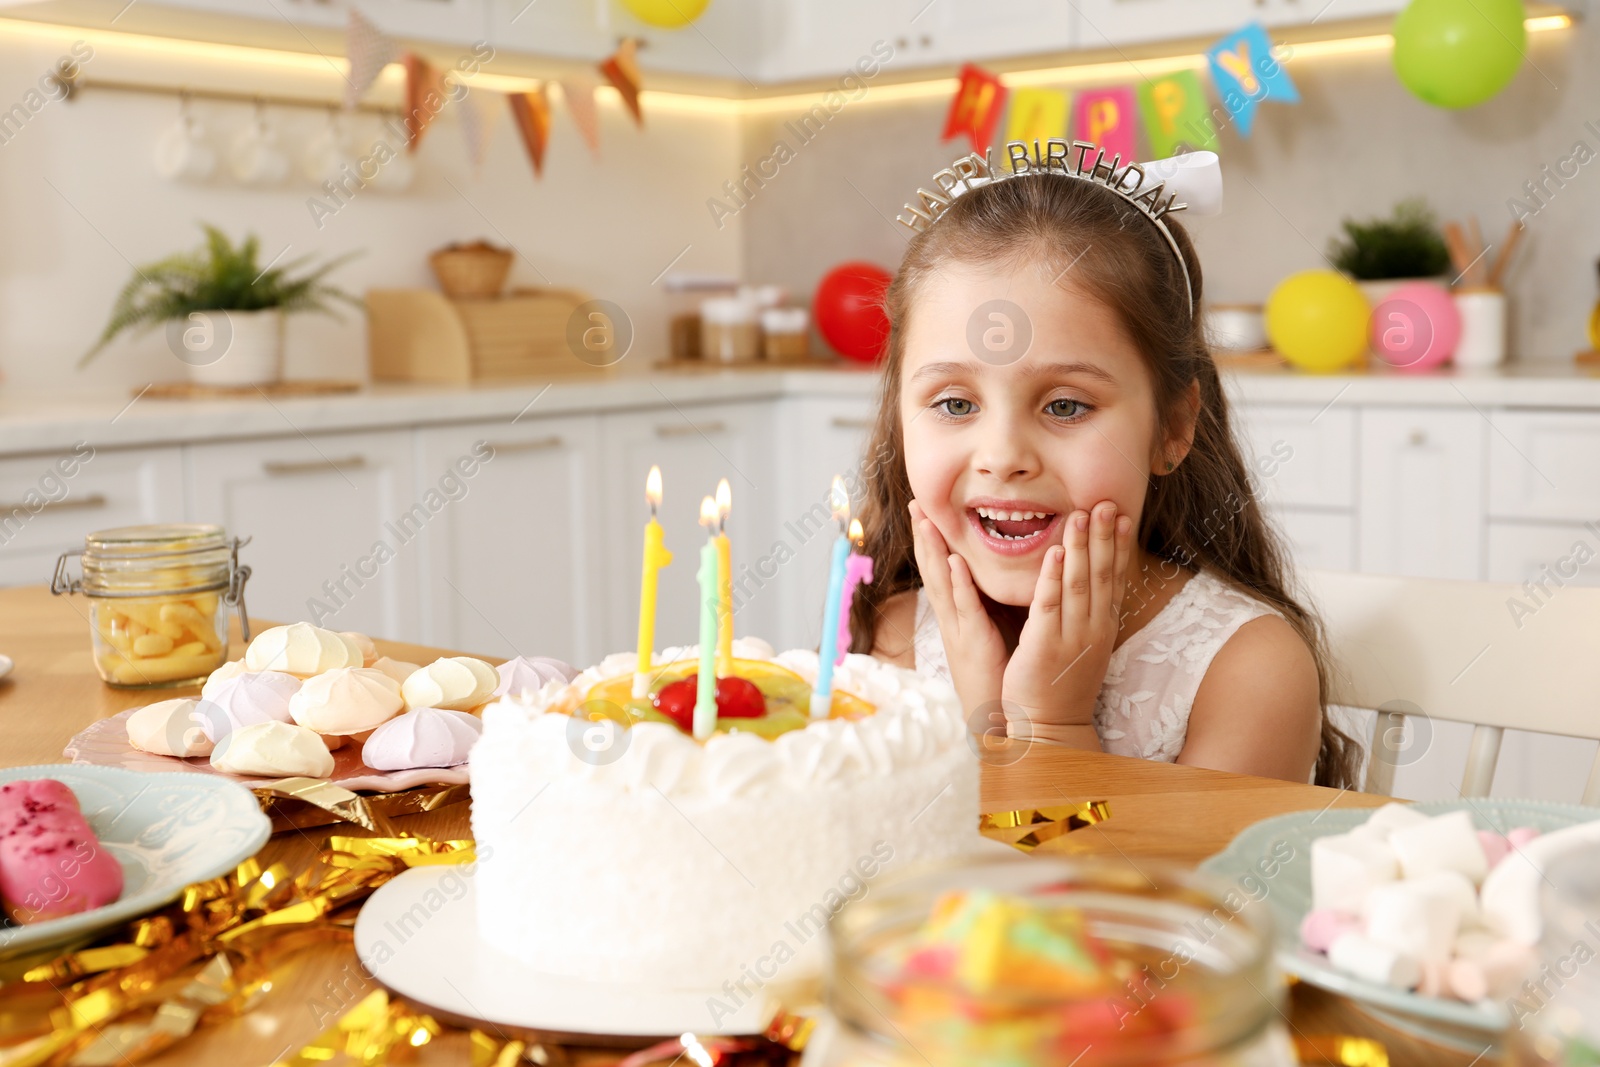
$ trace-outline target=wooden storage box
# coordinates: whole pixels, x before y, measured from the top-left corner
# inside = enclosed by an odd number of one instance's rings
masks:
[[[366,293],[370,371],[373,381],[467,382],[481,380],[545,379],[566,376],[605,377],[611,368],[594,365],[603,359],[580,359],[569,346],[568,333],[574,312],[589,298],[572,290],[517,290],[503,297],[455,301],[436,291],[424,289],[374,289]]]

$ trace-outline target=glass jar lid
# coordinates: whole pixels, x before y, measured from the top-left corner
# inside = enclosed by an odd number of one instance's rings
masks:
[[[222,526],[211,524],[158,524],[112,528],[88,534],[82,554],[82,591],[90,595],[178,594],[229,588],[237,548]]]

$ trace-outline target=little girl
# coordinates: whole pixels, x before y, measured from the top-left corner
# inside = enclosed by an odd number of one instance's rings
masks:
[[[1317,620],[1287,592],[1288,556],[1258,507],[1199,320],[1201,267],[1183,227],[1166,217],[1172,245],[1150,217],[1104,185],[1059,173],[1033,173],[970,187],[912,239],[886,299],[892,333],[873,438],[862,515],[877,579],[856,591],[850,622],[854,647],[953,683],[976,729],[1003,721],[1012,737],[1293,780],[1349,787],[1360,750],[1326,715],[1328,667]]]

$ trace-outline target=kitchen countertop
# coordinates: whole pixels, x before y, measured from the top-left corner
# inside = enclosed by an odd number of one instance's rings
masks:
[[[603,380],[566,380],[464,385],[378,384],[358,392],[314,397],[193,401],[17,395],[0,395],[0,454],[54,452],[85,440],[101,448],[507,419],[521,421],[543,416],[801,396],[872,397],[879,379],[873,369],[826,369],[669,371]],[[1494,369],[1410,375],[1384,371],[1314,376],[1284,369],[1224,371],[1225,386],[1236,403],[1329,405],[1334,403],[1495,408],[1522,407],[1600,410],[1600,369],[1567,363],[1517,363]]]

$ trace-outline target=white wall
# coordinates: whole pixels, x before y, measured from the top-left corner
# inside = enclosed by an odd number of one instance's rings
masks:
[[[403,195],[365,189],[318,230],[306,202],[317,190],[305,180],[270,192],[220,182],[205,186],[173,184],[158,177],[151,162],[155,142],[179,114],[175,97],[88,88],[71,102],[50,101],[0,147],[0,374],[7,392],[47,390],[122,394],[147,382],[183,376],[158,331],[132,343],[118,342],[81,373],[73,365],[101,330],[117,292],[138,265],[200,243],[199,221],[213,222],[237,237],[251,231],[261,236],[264,262],[289,244],[289,255],[364,252],[335,277],[357,295],[369,287],[433,285],[426,254],[447,242],[483,238],[521,250],[511,284],[575,286],[621,304],[634,319],[638,342],[621,370],[642,372],[666,347],[665,299],[655,277],[689,244],[677,269],[737,273],[742,258],[738,219],[719,232],[709,222],[703,201],[738,170],[738,135],[735,120],[707,114],[649,112],[642,132],[616,103],[602,101],[602,159],[596,164],[568,116],[558,108],[542,180],[536,180],[508,113],[499,116],[493,148],[481,175],[472,174],[458,120],[447,107],[420,145],[416,183]],[[287,372],[296,377],[359,377],[365,374],[365,335],[359,312],[348,312],[343,323],[311,315],[291,319]],[[71,42],[0,35],[0,112],[17,103]],[[223,145],[252,118],[249,106],[200,102],[194,108]],[[271,109],[285,143],[298,146],[328,121],[321,111]],[[85,78],[110,76],[114,59],[105,51],[84,66]],[[375,115],[354,120],[376,132]]]

